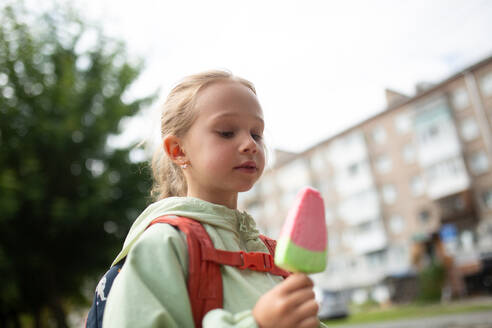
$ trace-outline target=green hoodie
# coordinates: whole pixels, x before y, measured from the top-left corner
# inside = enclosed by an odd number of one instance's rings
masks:
[[[188,269],[188,255],[185,235],[167,224],[157,224],[146,229],[152,220],[162,215],[169,214],[188,217],[201,222],[208,233],[214,245],[218,249],[233,251],[254,251],[269,252],[259,237],[254,221],[248,213],[189,197],[170,197],[152,204],[136,219],[129,232],[122,250],[115,260],[113,264],[127,256],[125,264],[115,280],[107,300],[102,327],[194,327],[191,309],[186,288],[186,280]],[[206,314],[203,320],[203,327],[257,327],[251,312],[259,297],[282,281],[281,277],[249,270],[240,270],[231,266],[222,266],[222,273],[224,300],[223,309],[212,310]]]

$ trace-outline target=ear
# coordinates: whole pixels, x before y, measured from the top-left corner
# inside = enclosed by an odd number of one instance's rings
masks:
[[[163,138],[163,146],[164,150],[168,156],[175,164],[180,165],[185,163],[187,159],[182,147],[181,146],[181,139],[173,135],[169,135]]]

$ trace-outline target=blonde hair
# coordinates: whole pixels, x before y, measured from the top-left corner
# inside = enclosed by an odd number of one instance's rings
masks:
[[[161,116],[161,137],[163,138],[168,135],[174,135],[178,137],[184,136],[188,131],[196,119],[195,102],[199,91],[203,88],[213,83],[221,81],[232,81],[241,83],[248,88],[256,95],[256,91],[254,85],[250,82],[242,78],[238,77],[227,71],[219,70],[212,70],[185,77],[181,82],[172,89],[164,104]],[[153,185],[151,191],[151,195],[156,201],[167,197],[176,196],[186,196],[187,192],[187,184],[183,173],[181,167],[172,162],[165,152],[162,143],[154,153],[151,164],[153,179]]]

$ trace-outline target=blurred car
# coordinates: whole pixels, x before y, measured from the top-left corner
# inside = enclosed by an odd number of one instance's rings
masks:
[[[322,320],[333,319],[346,318],[349,314],[348,301],[342,292],[338,291],[326,290],[322,290],[320,294],[319,304],[319,308],[318,317]]]

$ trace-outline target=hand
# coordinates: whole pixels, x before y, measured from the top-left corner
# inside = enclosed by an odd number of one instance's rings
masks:
[[[290,276],[261,297],[260,298],[253,309],[252,314],[260,328],[268,328],[272,327],[281,328],[313,328],[318,327],[319,321],[317,317],[318,307],[313,290],[313,282],[308,276],[304,274],[297,273]]]

